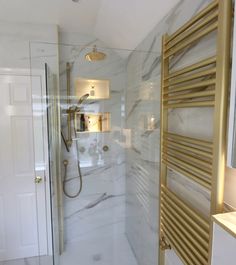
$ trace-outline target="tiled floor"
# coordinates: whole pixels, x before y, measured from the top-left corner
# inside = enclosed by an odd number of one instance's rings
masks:
[[[0,265],[52,265],[52,257],[50,256],[43,256],[39,257],[32,257],[28,258],[20,259],[5,261],[0,261]]]
[[[76,242],[72,244],[66,246],[65,252],[63,254],[60,258],[60,264],[54,264],[57,265],[137,265],[136,260],[125,235],[119,235],[114,238],[108,237],[100,238],[96,239],[84,240],[80,242]],[[0,265],[53,265],[52,261],[52,257],[44,256],[39,258],[37,257],[28,258],[15,260],[0,262]]]
[[[125,235],[120,235],[113,238],[108,237],[103,239],[99,238],[95,240],[96,239],[91,239],[87,241],[85,240],[67,246],[67,247],[64,253],[61,257],[60,265],[137,265],[136,260]]]

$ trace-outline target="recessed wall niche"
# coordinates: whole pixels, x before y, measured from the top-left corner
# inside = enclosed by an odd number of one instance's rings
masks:
[[[110,130],[110,113],[107,112],[103,113],[83,113],[79,112],[77,113],[76,114],[76,130],[78,133],[81,132],[109,132]]]
[[[88,100],[89,99],[109,99],[110,95],[110,81],[108,80],[87,79],[83,78],[79,78],[75,79],[75,94],[79,100],[83,95],[88,94],[89,94]]]

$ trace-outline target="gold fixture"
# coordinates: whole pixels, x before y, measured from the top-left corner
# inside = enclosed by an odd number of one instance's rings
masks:
[[[75,113],[79,111],[80,110],[78,106],[77,105],[79,105],[90,96],[89,95],[88,93],[83,94],[79,99],[76,105],[72,106],[71,105],[71,81],[70,83],[71,75],[71,65],[68,61],[66,64],[66,70],[67,96],[67,107],[66,111],[67,115],[67,140],[65,140],[66,149],[67,149],[68,151],[72,144],[72,132],[71,128],[72,128],[71,122],[73,121],[74,122],[75,117]],[[62,132],[63,140],[64,138],[63,134]]]
[[[35,183],[38,184],[42,182],[43,180],[44,179],[40,176],[36,176],[35,179]]]
[[[109,151],[109,146],[105,145],[104,145],[102,149],[103,149],[104,153],[105,152]]]
[[[68,160],[63,160],[63,164],[65,167],[68,166],[69,162]]]
[[[227,93],[229,85],[231,32],[232,14],[232,0],[215,0],[172,35],[164,34],[162,42],[161,115],[161,155],[160,178],[160,239],[159,258],[160,264],[164,265],[164,256],[165,244],[167,240],[185,265],[202,265],[211,264],[212,230],[212,223],[210,218],[206,219],[203,215],[191,207],[168,188],[167,183],[167,170],[172,169],[211,191],[211,206],[210,215],[223,212],[223,202],[226,136],[227,106]],[[168,129],[168,109],[183,108],[190,108],[193,107],[214,107],[214,133],[212,142],[170,133]],[[217,31],[217,48],[216,55],[176,71],[170,72],[169,67],[170,62],[174,56],[183,52],[185,48],[189,48],[203,37],[214,31]]]
[[[96,45],[94,45],[93,50],[85,55],[85,59],[89,61],[100,61],[105,59],[106,58],[106,54],[102,52],[97,51],[97,49]]]
[[[110,130],[110,120],[111,115],[109,112],[99,113],[85,113],[79,112],[74,115],[76,115],[75,122],[76,131],[79,132],[109,132]],[[83,117],[83,121],[82,119]]]
[[[163,252],[164,251],[169,249],[170,251],[171,247],[170,244],[167,243],[165,237],[161,237],[160,240],[160,248]]]
[[[70,77],[71,70],[71,66],[69,62],[67,62],[66,66],[66,70],[67,88],[67,133],[67,140],[66,142],[68,147],[70,148],[72,144],[71,124],[71,120],[72,116],[71,117],[71,112],[68,112],[69,108],[70,108],[71,100],[71,88],[70,90],[71,84],[70,80],[71,76]]]

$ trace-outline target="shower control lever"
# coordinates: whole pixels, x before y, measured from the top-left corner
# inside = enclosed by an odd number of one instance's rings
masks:
[[[38,184],[42,182],[43,180],[44,179],[40,176],[36,176],[35,179],[35,183]]]

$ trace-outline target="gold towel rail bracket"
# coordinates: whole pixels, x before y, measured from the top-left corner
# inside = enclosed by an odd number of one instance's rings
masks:
[[[170,244],[166,242],[166,239],[163,235],[160,239],[160,248],[162,251],[170,249],[169,250],[171,249],[171,245]]]
[[[160,150],[161,154],[160,173],[160,204],[159,211],[160,215],[159,224],[159,265],[165,265],[165,250],[173,249],[185,265],[211,265],[212,227],[211,215],[223,212],[224,208],[223,198],[225,161],[227,109],[227,96],[229,84],[232,12],[232,0],[214,0],[174,33],[170,35],[165,34],[162,39],[162,61],[161,84],[161,111]],[[170,109],[185,108],[213,108],[214,113],[213,126],[213,141],[208,141],[176,134],[168,131],[168,114]],[[201,188],[210,192],[210,211],[208,219],[194,208],[168,187],[168,169],[185,177],[198,184]],[[175,71],[170,70],[171,61],[175,56],[196,45],[204,37],[215,31],[217,36],[216,51],[215,55]]]

